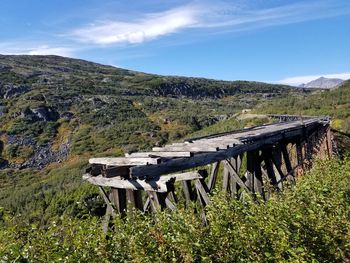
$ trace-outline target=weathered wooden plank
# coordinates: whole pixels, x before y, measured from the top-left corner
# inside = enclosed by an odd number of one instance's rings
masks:
[[[222,150],[215,152],[198,154],[190,158],[185,159],[181,158],[171,160],[167,162],[156,165],[144,166],[139,166],[131,167],[130,171],[131,177],[150,177],[188,169],[195,167],[204,165],[216,162],[221,160],[230,158],[243,152],[257,149],[263,146],[275,143],[282,139],[291,138],[295,136],[300,136],[303,127],[297,127],[289,130],[283,130],[283,132],[280,132],[274,136],[270,137],[263,137],[261,140],[246,144],[242,145],[238,145],[232,148],[226,150]],[[317,125],[317,123],[311,123],[310,126],[305,126],[310,128],[314,125]]]
[[[190,146],[192,145],[184,146],[173,146],[169,145],[171,146],[158,147],[154,147],[153,146],[152,151],[157,152],[162,152],[166,151],[171,152],[181,152],[185,151],[194,152],[215,152],[219,150],[219,147],[211,146],[204,146],[206,145],[200,146]]]
[[[166,145],[165,147],[174,147],[178,148],[183,147],[187,148],[190,147],[192,148],[197,147],[202,148],[206,147],[209,148],[213,147],[217,147],[220,149],[226,149],[229,147],[233,147],[233,146],[238,144],[242,144],[240,141],[231,139],[232,140],[224,139],[226,138],[219,139],[221,138],[217,138],[215,139],[201,140],[193,142],[193,143],[186,142],[182,143],[178,143],[170,145]]]
[[[139,158],[119,157],[107,157],[105,158],[93,158],[89,159],[89,163],[92,164],[99,164],[111,166],[128,166],[143,165],[154,164],[158,164],[161,162],[161,158]]]
[[[182,152],[137,152],[129,154],[125,154],[125,157],[132,157],[145,158],[150,157],[154,158],[155,157],[170,158],[189,157],[193,156],[193,153],[184,151]]]
[[[155,177],[156,179],[157,178],[161,181],[168,181],[172,179],[175,179],[175,181],[186,181],[198,179],[202,179],[203,178],[199,171],[192,171],[190,172],[178,173],[165,175],[157,177]],[[153,177],[153,181],[154,179]]]
[[[150,191],[163,192],[167,192],[169,189],[170,178],[168,181],[162,180],[156,181],[132,180],[128,180],[113,178],[107,178],[100,176],[92,176],[87,174],[83,176],[83,179],[93,184],[101,186],[118,188],[119,189],[141,190]]]
[[[187,181],[199,179],[203,179],[203,177],[200,173],[200,171],[190,171],[192,172],[187,172],[167,175],[155,177],[151,180],[127,179],[115,178],[117,177],[108,178],[100,176],[92,176],[89,174],[84,174],[83,179],[95,185],[113,187],[122,189],[139,190],[151,191],[162,192],[167,192],[171,190],[171,186],[173,182],[178,181]]]

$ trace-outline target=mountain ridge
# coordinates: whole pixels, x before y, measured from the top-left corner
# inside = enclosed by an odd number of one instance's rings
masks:
[[[330,78],[320,77],[316,79],[309,82],[305,84],[301,84],[300,87],[305,88],[315,88],[328,89],[335,88],[341,85],[346,80],[335,78]]]

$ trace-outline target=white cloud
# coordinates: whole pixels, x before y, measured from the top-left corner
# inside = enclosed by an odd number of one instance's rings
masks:
[[[346,73],[328,74],[310,75],[304,76],[300,76],[290,77],[276,81],[272,81],[275,83],[288,84],[286,85],[298,86],[301,84],[310,82],[311,81],[321,77],[330,78],[337,78],[345,80],[350,79],[350,72],[344,72]]]
[[[71,56],[73,55],[73,51],[71,48],[59,47],[54,47],[42,46],[38,46],[40,47],[29,50],[27,54],[32,55],[54,55],[67,56]]]
[[[241,5],[219,1],[214,3],[196,1],[190,4],[160,12],[140,15],[140,18],[128,21],[114,20],[93,23],[71,31],[69,35],[78,40],[86,43],[104,45],[108,44],[127,43],[135,44],[154,39],[190,28],[203,29],[208,29],[213,28],[216,33],[221,30],[228,31],[234,31],[249,30],[264,27],[287,24],[350,13],[350,4],[341,5],[337,2],[321,1],[308,1],[268,8],[257,8],[253,6]]]
[[[127,42],[128,43],[141,43],[147,40],[155,39],[157,37],[174,33],[181,29],[193,26],[198,22],[197,20],[201,12],[195,6],[186,6],[178,8],[172,9],[164,12],[147,14],[142,18],[131,22],[117,21],[106,21],[71,31],[71,35],[76,38],[82,41],[98,44],[111,44]]]
[[[9,55],[56,55],[61,56],[70,57],[74,56],[74,50],[73,48],[63,47],[51,47],[47,45],[39,45],[35,47],[22,47],[22,44],[12,43],[2,43],[4,44],[0,44],[0,54]]]

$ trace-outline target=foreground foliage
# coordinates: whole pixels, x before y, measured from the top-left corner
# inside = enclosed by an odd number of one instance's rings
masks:
[[[100,221],[96,216],[79,219],[65,215],[44,225],[34,224],[14,224],[16,218],[9,216],[4,210],[0,210],[0,254],[3,261],[9,262],[15,259],[28,258],[33,262],[61,261],[68,262],[121,262],[125,261],[148,262],[192,262],[196,261],[211,262],[236,262],[245,261],[276,262],[285,261],[346,262],[350,260],[350,160],[319,161],[312,172],[299,179],[296,187],[286,189],[281,193],[274,194],[268,202],[259,204],[247,198],[242,202],[230,200],[222,193],[218,193],[212,197],[211,204],[207,209],[207,216],[210,223],[208,227],[202,227],[199,215],[181,208],[173,213],[166,211],[158,213],[154,218],[132,210],[125,220],[115,219],[114,229],[106,239],[100,228]]]

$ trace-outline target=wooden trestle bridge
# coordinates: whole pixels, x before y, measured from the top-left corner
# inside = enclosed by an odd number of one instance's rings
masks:
[[[310,168],[314,157],[323,158],[331,158],[333,154],[332,145],[332,136],[330,130],[330,119],[326,117],[308,117],[281,115],[270,115],[269,117],[279,121],[278,123],[260,126],[185,140],[184,142],[170,144],[163,147],[154,147],[151,152],[138,152],[115,158],[93,158],[89,160],[90,166],[82,179],[98,186],[107,205],[106,219],[119,214],[124,214],[129,205],[146,212],[152,212],[167,208],[174,210],[181,194],[185,203],[196,202],[203,207],[210,203],[209,197],[214,188],[221,189],[226,192],[233,198],[240,198],[245,192],[255,197],[259,196],[264,199],[268,198],[268,189],[274,188],[278,191],[282,189],[286,181],[293,183],[297,177]]]

